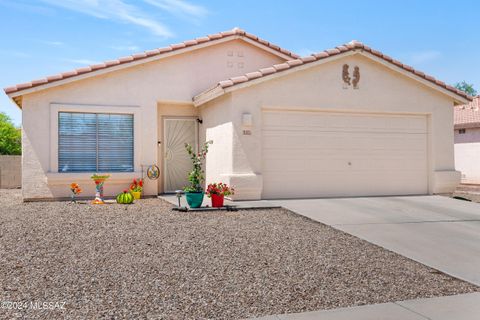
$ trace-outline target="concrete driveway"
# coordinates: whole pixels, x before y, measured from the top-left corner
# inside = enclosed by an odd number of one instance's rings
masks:
[[[381,197],[328,199],[272,200],[273,204],[280,205],[297,213],[361,238],[407,257],[461,279],[480,285],[480,204],[463,201],[440,196],[409,196],[405,197]]]

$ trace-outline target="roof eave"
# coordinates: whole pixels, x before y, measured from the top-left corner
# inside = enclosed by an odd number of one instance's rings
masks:
[[[301,65],[294,68],[283,70],[284,71],[274,73],[241,83],[235,84],[235,85],[222,88],[223,92],[222,94],[214,95],[209,95],[209,90],[199,94],[196,98],[198,97],[198,101],[202,101],[202,103],[197,103],[197,105],[200,105],[210,101],[218,97],[223,94],[235,91],[240,89],[249,87],[276,78],[285,76],[292,73],[301,71],[311,67],[315,65],[320,65],[332,61],[336,60],[341,57],[355,54],[358,50],[352,50],[344,53],[344,55],[335,55],[328,58],[317,60],[311,63]],[[216,86],[221,88],[220,84]]]
[[[11,99],[25,95],[76,81],[127,68],[167,58],[172,56],[181,54],[206,47],[225,42],[239,39],[253,45],[279,57],[285,60],[289,60],[295,58],[295,54],[283,49],[257,37],[246,33],[242,31],[241,33],[236,33],[216,39],[170,51],[149,57],[142,58],[138,60],[129,61],[112,65],[102,69],[94,70],[80,74],[73,74],[58,80],[48,81],[44,81],[44,79],[37,80],[32,82],[41,82],[41,84],[35,84],[30,83],[30,86],[9,93],[9,88],[4,89],[5,92]],[[16,103],[21,109],[21,104]],[[271,47],[278,47],[278,50]],[[284,53],[289,52],[290,54]]]
[[[13,103],[20,109],[22,109],[22,95],[16,96],[10,95],[12,94],[7,94],[7,95],[12,102]]]
[[[429,87],[453,98],[455,103],[459,104],[463,104],[468,103],[473,100],[473,96],[469,99],[462,96],[444,88],[416,74],[406,70],[367,51],[361,50],[360,54],[380,63],[388,68],[398,72]]]
[[[36,92],[48,89],[49,88],[62,85],[76,81],[81,80],[119,70],[143,64],[159,60],[168,58],[172,56],[181,54],[213,45],[213,42],[205,42],[191,47],[187,47],[157,55],[158,56],[148,57],[143,59],[113,66],[106,68],[93,71],[83,74],[77,75],[59,80],[32,87],[19,90],[11,93],[7,93],[8,96],[12,98]],[[214,43],[217,44],[238,39],[243,36],[239,35],[233,35],[233,36],[215,40]]]
[[[224,89],[219,85],[216,86],[196,96],[192,99],[193,101],[194,107],[198,107],[226,93],[225,89]]]
[[[461,129],[476,128],[480,128],[480,122],[471,122],[467,123],[460,123],[454,124],[454,129]]]
[[[308,63],[307,63],[284,70],[260,77],[259,78],[236,84],[223,88],[224,93],[230,92],[255,85],[259,83],[280,77],[329,62],[351,55],[360,54],[368,58],[378,62],[387,67],[423,84],[452,98],[453,98],[454,104],[464,104],[470,102],[474,98],[468,96],[468,98],[462,96],[422,77],[401,67],[374,54],[362,48],[356,48],[333,55]],[[202,98],[203,92],[197,96],[202,103],[205,103],[220,96],[222,94],[216,96],[208,95]]]

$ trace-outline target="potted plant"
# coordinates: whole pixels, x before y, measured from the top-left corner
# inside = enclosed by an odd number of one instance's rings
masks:
[[[192,208],[196,208],[200,207],[203,201],[204,194],[203,190],[204,174],[202,167],[203,160],[205,160],[208,150],[209,145],[213,143],[212,141],[205,142],[200,151],[201,152],[196,153],[191,145],[187,143],[185,145],[186,150],[189,155],[192,162],[193,168],[191,172],[189,173],[188,178],[190,185],[184,188],[186,198],[188,205]]]
[[[70,185],[71,195],[71,199],[72,203],[76,203],[76,196],[80,194],[82,191],[82,190],[77,183],[73,183]]]
[[[143,179],[138,179],[138,180],[134,178],[132,183],[130,186],[130,191],[132,194],[135,200],[137,200],[141,198],[141,194],[143,190]]]
[[[206,193],[209,198],[211,198],[212,206],[213,207],[223,207],[224,201],[224,197],[226,196],[233,195],[234,193],[234,188],[230,187],[226,184],[225,184],[221,182],[219,183],[213,183],[209,184],[205,193]]]

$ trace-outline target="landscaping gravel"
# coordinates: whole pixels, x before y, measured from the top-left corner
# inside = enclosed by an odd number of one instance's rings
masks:
[[[171,211],[171,205],[159,199],[141,200],[132,205],[107,205],[73,204],[65,202],[22,203],[19,190],[0,190],[0,314],[0,318],[57,319],[234,319],[275,314],[299,312],[471,292],[479,290],[476,286],[456,279],[362,240],[282,209],[184,213]],[[13,302],[21,302],[22,310],[12,310]]]
[[[455,196],[460,197],[467,199],[471,200],[469,201],[480,203],[480,193],[468,192],[456,192],[452,194],[451,197]]]

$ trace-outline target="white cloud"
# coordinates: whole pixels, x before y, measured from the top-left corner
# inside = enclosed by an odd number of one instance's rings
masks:
[[[109,46],[109,48],[119,51],[140,51],[140,48],[138,46],[134,45],[121,45],[117,46]]]
[[[40,40],[39,42],[47,45],[54,46],[58,47],[61,46],[65,45],[65,43],[60,41],[52,41],[44,40]]]
[[[294,52],[302,57],[310,55],[317,52],[322,51],[320,50],[316,51],[308,48],[302,48],[295,51]]]
[[[30,12],[47,16],[51,16],[54,12],[52,9],[46,8],[40,5],[31,4],[22,2],[20,1],[16,1],[0,0],[0,5],[2,6],[11,8],[23,12],[21,13]]]
[[[69,62],[74,64],[83,65],[89,65],[98,64],[99,62],[94,60],[86,59],[63,59],[64,61]]]
[[[31,56],[31,54],[25,52],[12,50],[8,50],[0,49],[0,55],[12,57],[19,58],[30,58]]]
[[[424,51],[418,52],[411,54],[411,55],[409,60],[414,64],[420,64],[432,61],[437,59],[441,57],[441,52],[434,50],[428,50]]]
[[[207,9],[203,7],[198,5],[192,4],[183,0],[144,0],[145,2],[162,9],[170,13],[175,15],[188,16],[196,18],[203,18],[209,13]]]
[[[144,12],[138,7],[128,3],[123,0],[40,0],[46,3],[55,6],[78,12],[101,19],[110,20],[118,22],[132,24],[146,28],[154,34],[165,38],[173,36],[173,32],[169,28],[152,17],[148,14]]]

